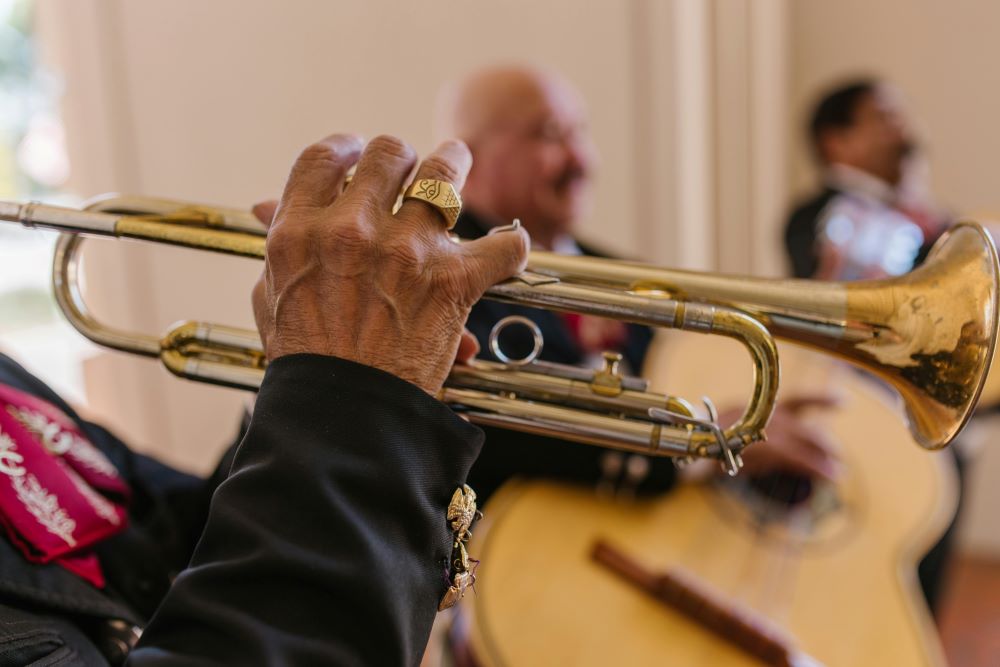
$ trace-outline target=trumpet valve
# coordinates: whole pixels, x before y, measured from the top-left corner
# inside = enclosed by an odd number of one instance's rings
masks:
[[[605,351],[603,354],[604,366],[596,372],[590,384],[591,390],[598,395],[614,397],[622,393],[623,389],[623,377],[620,366],[623,357],[620,353]]]

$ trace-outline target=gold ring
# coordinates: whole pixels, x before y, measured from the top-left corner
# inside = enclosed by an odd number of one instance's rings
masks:
[[[453,228],[461,212],[462,204],[459,193],[451,183],[445,181],[433,179],[417,179],[403,192],[403,200],[414,199],[426,202],[436,209],[446,221],[448,230]]]

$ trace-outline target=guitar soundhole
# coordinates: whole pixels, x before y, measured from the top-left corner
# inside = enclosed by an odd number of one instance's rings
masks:
[[[774,473],[748,478],[748,485],[754,494],[759,495],[761,499],[771,502],[778,506],[790,509],[798,507],[809,500],[813,492],[813,483],[808,477],[781,473]]]
[[[778,544],[792,543],[817,547],[824,544],[829,545],[846,537],[855,521],[859,503],[860,488],[854,475],[848,474],[836,483],[785,473],[775,473],[753,477],[749,476],[720,481],[715,486],[716,507],[726,519],[740,523],[753,531],[757,536]]]

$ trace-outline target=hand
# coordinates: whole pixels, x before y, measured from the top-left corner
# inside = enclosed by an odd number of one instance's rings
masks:
[[[466,365],[476,358],[481,348],[477,339],[469,330],[463,328],[454,363]],[[252,213],[264,225],[265,229],[269,228],[273,219],[278,206],[278,200],[266,200],[253,206]],[[252,294],[253,308],[255,312],[266,307],[265,302],[265,294],[262,274],[255,287]]]
[[[838,400],[833,396],[826,394],[797,396],[779,402],[766,430],[768,441],[751,444],[741,453],[744,463],[743,474],[762,475],[773,472],[786,472],[803,475],[813,479],[835,480],[841,474],[841,467],[836,456],[836,443],[829,434],[808,419],[803,413],[808,409],[830,409],[838,406]],[[742,409],[725,411],[719,420],[724,424],[731,423],[739,417]]]
[[[253,212],[269,226],[264,272],[254,289],[253,301],[256,320],[268,360],[295,353],[315,353],[335,356],[385,370],[434,394],[439,390],[454,360],[466,361],[474,355],[478,346],[462,327],[470,309],[488,287],[522,270],[527,258],[528,236],[521,230],[496,234],[458,245],[449,240],[439,213],[427,203],[408,199],[394,216],[391,208],[417,159],[411,147],[389,135],[374,139],[363,150],[360,138],[346,135],[334,135],[305,149],[294,164],[280,202],[259,204]],[[427,157],[419,167],[415,178],[447,180],[460,190],[471,165],[471,156],[463,143],[449,140]],[[344,191],[345,173],[357,162],[356,175]]]

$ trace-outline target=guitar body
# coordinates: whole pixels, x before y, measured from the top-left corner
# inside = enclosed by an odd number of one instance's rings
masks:
[[[480,559],[475,592],[460,605],[471,651],[480,665],[647,665],[759,667],[761,663],[591,561],[589,555],[595,539],[603,538],[652,570],[681,570],[781,628],[797,647],[828,667],[944,665],[944,657],[916,578],[916,562],[940,536],[955,512],[955,475],[950,457],[924,452],[913,443],[889,396],[867,379],[805,351],[782,346],[782,393],[824,391],[835,373],[835,392],[844,397],[841,408],[815,415],[838,440],[846,473],[838,482],[814,489],[810,501],[774,515],[767,500],[743,482],[687,484],[662,497],[639,501],[597,497],[591,490],[545,482],[513,482],[496,494],[485,509],[485,518],[477,527],[469,553]],[[743,401],[750,385],[749,363],[738,342],[685,335],[677,344],[658,347],[650,366],[670,371],[653,381],[656,388],[693,399],[708,394],[721,407]]]

